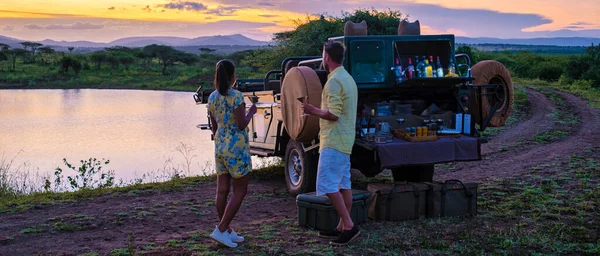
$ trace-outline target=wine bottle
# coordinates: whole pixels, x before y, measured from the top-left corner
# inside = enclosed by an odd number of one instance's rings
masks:
[[[437,77],[439,78],[443,78],[444,76],[444,74],[441,62],[439,56],[437,56],[437,61],[436,65],[437,69]]]
[[[408,62],[407,73],[406,72],[407,79],[413,79],[414,73],[414,66],[412,64],[411,58],[408,58]]]

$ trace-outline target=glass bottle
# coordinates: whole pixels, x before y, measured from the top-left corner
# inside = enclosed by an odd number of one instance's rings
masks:
[[[443,70],[439,56],[437,56],[437,61],[436,65],[437,69],[437,76],[438,78],[442,78],[444,77],[444,73]]]
[[[414,66],[412,64],[411,58],[408,58],[408,64],[407,71],[406,73],[407,79],[413,79],[414,73]]]
[[[425,73],[427,78],[432,78],[433,76],[433,71],[432,67],[429,63],[429,60],[425,59]]]

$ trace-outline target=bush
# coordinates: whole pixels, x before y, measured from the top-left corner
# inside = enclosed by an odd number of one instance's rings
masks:
[[[562,67],[559,65],[555,63],[549,62],[543,62],[539,64],[534,66],[530,69],[531,76],[542,80],[551,82],[558,81],[564,71]]]

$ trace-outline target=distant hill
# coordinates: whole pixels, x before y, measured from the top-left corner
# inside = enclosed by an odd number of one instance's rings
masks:
[[[18,43],[22,41],[21,40],[14,38],[3,36],[0,35],[0,43],[9,45],[12,48],[19,47],[23,47]]]
[[[600,44],[600,38],[580,37],[563,37],[541,38],[515,39],[509,39],[489,38],[485,37],[477,38],[462,37],[458,36],[460,37],[455,37],[456,43],[463,44],[500,44],[523,45],[530,45],[553,46],[590,46],[593,42],[595,45]]]
[[[39,42],[45,45],[52,46],[57,50],[62,51],[68,47],[76,47],[76,52],[88,52],[95,51],[101,48],[114,46],[141,47],[152,44],[159,44],[188,49],[210,46],[243,46],[247,49],[254,47],[263,47],[269,45],[269,42],[254,40],[238,33],[233,35],[226,35],[206,36],[194,38],[174,37],[129,37],[120,39],[107,43],[102,43],[86,41],[58,41],[47,39]],[[534,46],[588,47],[593,43],[600,44],[600,38],[582,37],[563,37],[541,38],[517,39],[505,39],[481,37],[477,38],[462,37],[458,36],[456,39],[456,44],[483,45],[515,45]],[[24,40],[4,36],[0,36],[0,43],[7,44],[12,47],[23,47],[18,43]]]
[[[184,45],[188,41],[192,39],[180,37],[127,37],[129,38],[124,38],[113,41],[107,44],[110,46],[116,46],[139,47],[143,47],[147,45],[156,44],[161,44],[166,45],[177,46]]]
[[[139,47],[154,44],[160,44],[174,46],[265,46],[269,44],[268,42],[254,40],[240,34],[235,34],[233,35],[227,35],[207,36],[194,38],[174,37],[131,37],[119,39],[108,43],[101,43],[85,41],[76,41],[72,42],[64,41],[56,41],[48,39],[38,42],[50,46],[64,47],[93,48],[102,48],[114,46]],[[24,40],[2,36],[0,36],[0,43],[4,43],[9,45],[12,47],[21,47],[19,43]]]

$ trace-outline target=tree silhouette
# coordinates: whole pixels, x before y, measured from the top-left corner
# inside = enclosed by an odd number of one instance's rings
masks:
[[[31,63],[35,62],[35,54],[38,48],[39,48],[44,45],[43,44],[35,42],[22,42],[19,44],[23,45],[24,49],[26,50],[30,49],[31,53],[31,54],[27,60],[25,61]]]
[[[76,47],[68,47],[69,52],[71,53],[75,48]]]
[[[198,49],[200,50],[200,51],[205,54],[211,53],[216,51],[215,49],[207,48],[203,47]]]
[[[15,49],[9,49],[1,51],[8,57],[9,61],[11,61],[12,65],[12,67],[13,72],[16,68],[16,61],[19,56],[24,56],[29,53],[28,51],[24,49],[17,48]]]

